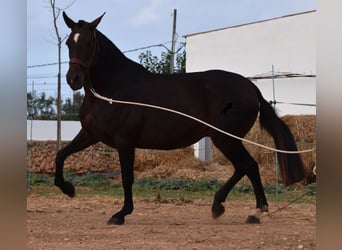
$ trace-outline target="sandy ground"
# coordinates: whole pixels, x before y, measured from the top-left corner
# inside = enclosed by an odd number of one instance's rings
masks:
[[[262,215],[260,224],[246,224],[245,220],[255,206],[254,202],[231,201],[225,203],[226,213],[217,220],[211,218],[211,202],[206,200],[194,200],[189,202],[177,201],[161,203],[153,200],[135,199],[135,209],[132,215],[126,217],[126,224],[119,226],[105,224],[111,215],[122,207],[123,200],[105,196],[78,196],[72,199],[62,195],[49,194],[44,196],[33,193],[27,196],[27,249],[37,250],[42,249],[143,249],[270,249],[316,249],[316,216],[315,205],[293,204],[285,209],[278,211],[276,204],[270,202],[270,212]],[[279,207],[285,206],[287,203],[279,203]]]

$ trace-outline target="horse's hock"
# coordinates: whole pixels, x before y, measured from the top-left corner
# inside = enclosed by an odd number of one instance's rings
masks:
[[[182,168],[182,171],[190,173],[186,177],[190,175],[191,169],[196,168],[212,169],[218,166],[226,165],[230,165],[229,161],[214,147],[212,164],[205,164],[194,158],[192,148],[188,148],[170,151],[148,150],[137,150],[135,162],[135,169],[140,172],[145,172],[144,175],[155,175],[153,169],[157,168],[160,174],[165,167],[164,176],[153,176],[156,177],[172,177],[177,168]],[[108,172],[119,171],[120,168],[118,156],[116,150],[101,143],[98,143],[78,153],[76,153],[68,157],[65,162],[65,170],[80,174],[88,171],[97,172]],[[56,141],[27,141],[27,168],[33,172],[42,173],[53,174],[55,170],[56,145]],[[314,147],[316,143],[316,116],[312,115],[303,115],[301,116],[286,116],[282,118],[289,126],[298,144],[298,149],[306,149]],[[275,153],[252,145],[245,145],[259,164],[263,177],[265,183],[274,183],[275,170]],[[245,138],[270,146],[274,146],[271,139],[266,131],[260,129],[260,125],[257,121],[254,126]],[[315,165],[316,151],[308,153],[302,154],[302,158],[305,166],[311,174]],[[306,181],[311,183],[312,176],[308,176]],[[199,179],[204,176],[196,175]],[[68,142],[63,142],[64,147]],[[224,180],[228,177],[224,175]],[[222,174],[216,177],[222,177]]]

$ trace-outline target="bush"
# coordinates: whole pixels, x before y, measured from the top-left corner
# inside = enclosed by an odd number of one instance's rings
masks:
[[[136,186],[139,188],[151,189],[172,190],[181,190],[197,192],[200,191],[211,191],[216,190],[223,184],[218,181],[219,180],[214,179],[208,180],[196,181],[196,182],[183,179],[158,179],[150,177],[145,177],[136,181]]]

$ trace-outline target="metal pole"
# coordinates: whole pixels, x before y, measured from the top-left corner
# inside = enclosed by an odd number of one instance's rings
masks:
[[[279,182],[278,180],[279,176],[279,172],[278,159],[277,152],[275,152],[275,161],[276,165],[275,169],[276,179],[276,198],[275,196],[276,200],[277,208],[279,208]],[[275,91],[275,77],[274,70],[274,66],[272,63],[272,76],[273,94],[273,107],[275,110],[276,106]]]
[[[172,40],[170,56],[170,67],[169,71],[171,74],[174,73],[174,60],[175,48],[176,38],[177,40],[176,31],[176,23],[177,13],[177,9],[174,9],[173,12],[173,25],[172,36]]]
[[[57,150],[58,152],[61,148],[61,72],[60,53],[60,46],[58,52],[59,55],[58,76],[57,82],[58,80],[57,87]]]

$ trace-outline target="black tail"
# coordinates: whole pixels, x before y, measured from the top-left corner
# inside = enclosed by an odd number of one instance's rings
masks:
[[[260,105],[260,117],[259,117],[261,126],[273,137],[277,149],[285,150],[290,151],[297,151],[297,147],[293,136],[290,130],[284,121],[278,117],[270,103],[267,102],[263,97],[259,89],[255,87],[259,99]],[[299,154],[293,154],[277,153],[280,169],[281,176],[283,181],[285,185],[291,185],[304,179],[305,175],[305,170],[301,159]]]

